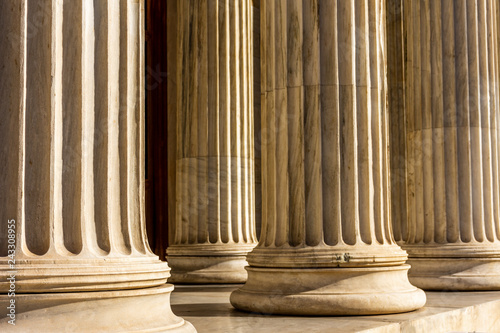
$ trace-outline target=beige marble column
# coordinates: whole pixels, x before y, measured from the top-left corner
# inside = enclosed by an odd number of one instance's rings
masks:
[[[269,313],[303,315],[356,315],[404,312],[423,307],[426,295],[407,281],[407,255],[394,241],[391,229],[387,115],[386,105],[385,1],[271,1],[261,0],[262,128],[267,132],[262,154],[263,222],[260,243],[249,255],[248,282],[231,295],[231,302],[237,309]]]
[[[173,314],[170,308],[169,299],[173,286],[166,283],[170,268],[150,251],[145,233],[144,208],[144,106],[143,1],[27,0],[5,0],[0,3],[0,100],[0,158],[3,170],[0,177],[0,331],[5,332],[76,332],[171,331],[195,332],[191,325]],[[8,325],[4,309],[15,300],[16,326]]]
[[[498,3],[492,0],[465,1],[433,0],[412,2],[405,10],[404,16],[406,24],[408,85],[406,90],[408,127],[407,131],[408,169],[408,230],[405,248],[409,254],[411,266],[410,278],[413,283],[426,289],[486,290],[500,289],[500,224],[499,157],[498,130],[499,126],[498,25],[496,14]]]
[[[253,119],[251,25],[251,0],[226,1],[190,1],[178,0],[177,5],[178,18],[177,49],[177,100],[176,107],[177,129],[176,212],[175,226],[167,254],[167,260],[172,268],[172,281],[195,283],[233,283],[246,281],[246,254],[256,245],[254,208],[255,194],[254,184]]]

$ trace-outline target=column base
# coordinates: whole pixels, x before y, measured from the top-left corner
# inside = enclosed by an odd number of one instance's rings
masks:
[[[113,257],[82,258],[78,256],[62,258],[51,258],[47,255],[36,258],[16,258],[15,264],[16,278],[16,289],[20,294],[35,293],[56,293],[89,292],[128,289],[138,289],[164,285],[167,281],[170,269],[166,263],[159,260],[157,256],[151,255]],[[7,258],[0,258],[0,293],[9,290],[9,283],[7,279],[10,270]]]
[[[202,284],[221,283],[244,283],[247,279],[247,274],[245,267],[247,264],[245,255],[235,256],[173,256],[169,255],[166,260],[171,268],[171,276],[168,282],[177,283],[198,283]]]
[[[248,281],[243,287],[233,292],[230,298],[231,303],[235,308],[246,311],[273,314],[296,315],[365,315],[398,313],[411,311],[423,307],[426,301],[425,293],[409,283],[407,276],[409,265],[400,265],[389,267],[353,268],[326,268],[304,269],[247,267],[248,273]]]
[[[409,279],[411,283],[425,290],[433,290],[480,291],[489,291],[500,290],[500,259],[460,258],[409,258],[408,262],[411,266],[409,273]]]
[[[8,323],[11,319],[6,316],[5,310],[11,299],[6,295],[0,295],[0,331],[7,333],[14,332],[36,333],[41,332],[84,332],[88,333],[115,332],[150,332],[191,333],[196,331],[190,323],[173,314],[170,307],[170,296],[174,285],[166,284],[159,287],[130,290],[98,292],[58,293],[28,294],[16,294],[15,301],[15,326]]]

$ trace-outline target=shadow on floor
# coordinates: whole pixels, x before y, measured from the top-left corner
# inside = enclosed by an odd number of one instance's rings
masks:
[[[250,317],[259,318],[276,317],[277,315],[266,314],[258,313],[252,313],[240,311],[233,308],[230,304],[224,303],[204,303],[202,304],[172,304],[171,307],[173,311],[177,316],[184,317],[184,316],[188,317],[192,316],[201,317]]]

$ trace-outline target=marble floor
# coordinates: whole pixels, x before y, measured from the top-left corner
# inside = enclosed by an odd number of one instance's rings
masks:
[[[427,303],[424,308],[413,312],[393,315],[349,317],[296,317],[267,315],[241,312],[233,308],[229,302],[229,294],[240,285],[177,285],[172,295],[172,310],[178,315],[189,321],[195,326],[199,333],[210,332],[230,332],[234,333],[255,332],[291,333],[300,332],[361,332],[380,333],[413,332],[481,332],[500,333],[500,292],[427,292]]]

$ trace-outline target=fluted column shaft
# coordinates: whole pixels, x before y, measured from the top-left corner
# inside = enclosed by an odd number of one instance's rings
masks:
[[[167,253],[167,259],[172,268],[172,281],[193,282],[242,282],[246,281],[245,256],[256,244],[254,203],[255,199],[254,178],[253,126],[252,109],[253,104],[251,30],[251,0],[223,1],[188,1],[178,0],[177,63],[177,95],[175,112],[177,121],[176,210],[175,228]]]
[[[74,323],[55,320],[49,323],[44,319],[57,314],[50,306],[60,305],[69,313],[79,313],[88,332],[116,331],[127,327],[132,330],[165,329],[186,325],[183,320],[174,316],[167,300],[173,287],[165,284],[170,268],[150,251],[145,232],[144,207],[144,104],[143,5],[141,1],[31,0],[9,0],[0,2],[0,41],[0,97],[3,101],[0,107],[0,158],[3,170],[0,179],[0,300],[2,312],[6,309],[4,302],[13,302],[5,293],[13,285],[6,279],[14,274],[19,321],[15,328],[25,332],[56,331],[79,331]],[[150,303],[153,308],[160,302],[161,321],[138,315],[136,305],[129,299]],[[8,224],[15,219],[15,242],[7,239]],[[119,305],[124,318],[101,318],[109,311],[117,311]],[[15,243],[15,263],[8,250]],[[122,304],[115,304],[114,299],[122,299]],[[22,312],[31,311],[29,316],[23,317]],[[98,307],[103,313],[95,312]]]
[[[498,24],[496,15],[498,3],[492,0],[460,1],[443,0],[429,1],[413,2],[405,8],[404,14],[407,37],[407,86],[406,93],[408,169],[408,231],[405,238],[412,265],[410,276],[414,284],[431,289],[500,289],[499,273],[492,274],[492,269],[500,268],[500,204],[498,123],[499,119]]]
[[[232,305],[247,310],[294,314],[353,314],[399,312],[417,308],[425,302],[424,294],[409,284],[407,278],[406,253],[395,244],[391,229],[387,139],[385,32],[385,1],[261,1],[262,127],[266,139],[262,151],[262,185],[263,193],[262,232],[259,244],[249,255],[249,279],[246,285],[232,295]],[[371,302],[370,297],[379,292],[391,294],[406,293],[397,303],[388,296],[386,302]],[[353,275],[371,285],[367,288],[352,283],[349,297],[343,287]],[[382,271],[394,287],[381,288],[379,275]],[[365,298],[365,304],[354,310],[349,303]]]

